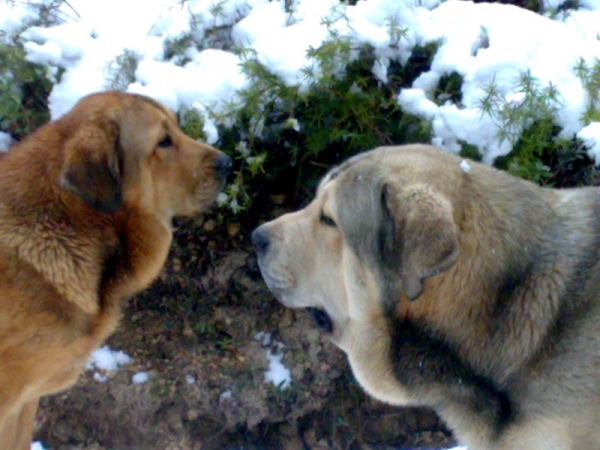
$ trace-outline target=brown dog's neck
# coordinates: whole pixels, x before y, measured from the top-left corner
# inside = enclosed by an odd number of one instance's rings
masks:
[[[113,304],[133,295],[147,287],[158,275],[168,255],[172,239],[172,229],[170,223],[166,223],[154,214],[144,213],[123,207],[122,213],[117,213],[117,224],[118,236],[120,240],[119,253],[128,257],[119,257],[117,261],[108,262],[109,266],[105,268],[101,291],[102,302]]]
[[[97,314],[102,308],[115,309],[123,300],[145,288],[158,273],[167,255],[171,240],[171,223],[153,214],[145,213],[123,206],[114,214],[104,214],[91,207],[77,196],[61,187],[58,182],[62,163],[60,153],[49,155],[34,146],[22,146],[16,145],[0,162],[0,245],[12,249],[16,257],[27,262],[46,280],[86,314]],[[36,143],[48,138],[45,134],[30,137]],[[24,177],[22,173],[31,173],[32,177]]]

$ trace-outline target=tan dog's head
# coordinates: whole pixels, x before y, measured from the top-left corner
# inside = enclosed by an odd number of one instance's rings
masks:
[[[395,309],[402,295],[414,301],[420,296],[428,279],[450,268],[459,257],[456,211],[453,205],[459,202],[461,173],[460,160],[429,146],[413,146],[380,148],[353,158],[330,171],[320,183],[314,200],[304,209],[280,217],[257,228],[252,236],[262,274],[269,288],[284,305],[293,308],[308,308],[316,324],[331,337],[332,341],[350,354],[367,331],[384,326],[379,321]]]
[[[200,212],[213,202],[223,186],[231,165],[231,159],[211,146],[193,140],[185,135],[179,127],[175,115],[164,106],[147,97],[117,92],[105,92],[85,97],[66,115],[53,124],[63,137],[64,162],[59,181],[61,186],[81,198],[95,209],[108,214],[116,212],[122,204],[169,219],[178,216],[189,216]]]

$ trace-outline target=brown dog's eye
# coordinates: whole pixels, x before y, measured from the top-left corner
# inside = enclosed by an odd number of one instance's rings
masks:
[[[328,216],[327,216],[322,212],[321,211],[320,217],[320,221],[326,225],[332,227],[337,227],[337,225],[335,221],[333,219]]]
[[[171,147],[173,143],[171,138],[168,134],[165,138],[158,143],[158,146],[162,148],[166,148]]]

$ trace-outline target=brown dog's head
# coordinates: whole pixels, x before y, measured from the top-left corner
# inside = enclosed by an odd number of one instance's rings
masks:
[[[402,295],[417,302],[428,279],[449,269],[459,259],[458,230],[454,205],[459,199],[461,172],[459,159],[428,146],[411,146],[382,148],[354,157],[328,173],[320,183],[314,200],[302,210],[282,216],[257,228],[252,236],[262,274],[269,288],[284,305],[293,308],[308,308],[316,324],[331,337],[332,341],[348,353],[351,362],[368,342],[385,329],[384,317],[395,309]]]
[[[97,210],[109,214],[117,211],[123,203],[146,212],[158,214],[167,219],[177,216],[189,216],[200,212],[213,202],[223,186],[231,165],[231,159],[211,146],[193,140],[185,135],[179,127],[175,115],[164,106],[147,97],[117,92],[105,92],[85,97],[66,115],[57,121],[54,125],[64,138],[64,163],[59,180],[62,187],[75,194]]]

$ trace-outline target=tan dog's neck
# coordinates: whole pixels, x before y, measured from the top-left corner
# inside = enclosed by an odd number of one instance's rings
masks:
[[[493,185],[498,179],[487,175],[488,168],[476,166],[470,174],[465,174],[466,181],[465,192],[476,193],[455,201],[455,211],[460,223],[459,238],[460,256],[455,266],[439,275],[426,280],[424,293],[414,302],[404,298],[400,301],[399,312],[401,317],[422,320],[434,329],[442,332],[461,353],[476,357],[469,362],[482,373],[497,379],[505,379],[540,347],[558,311],[559,300],[565,288],[562,281],[566,275],[555,271],[565,256],[541,254],[541,249],[551,247],[553,239],[559,238],[546,230],[559,230],[563,227],[553,208],[557,198],[556,192],[532,187],[530,183],[519,180]],[[550,292],[545,304],[536,311],[535,322],[522,317],[523,306],[529,288],[529,277],[535,270],[546,274],[542,279],[549,285],[536,287]],[[497,320],[496,313],[501,310],[507,316],[503,320],[518,324],[510,335],[494,325]],[[477,193],[493,190],[495,202],[490,205]],[[484,341],[475,343],[466,338],[474,333],[488,338]],[[530,264],[530,255],[540,253],[536,267]],[[512,348],[521,348],[521,354],[501,354]],[[521,345],[508,345],[506,339],[520,341]],[[502,304],[510,298],[510,309]],[[531,212],[524,216],[522,208]],[[503,360],[502,367],[495,364]],[[506,361],[514,362],[507,366]]]

